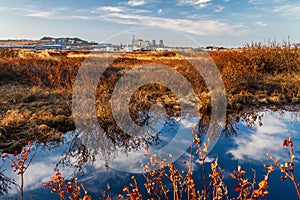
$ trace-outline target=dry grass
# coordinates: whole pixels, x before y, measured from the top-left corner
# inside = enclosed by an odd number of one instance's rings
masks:
[[[72,119],[71,106],[70,102],[72,95],[73,86],[78,70],[84,59],[89,52],[66,51],[61,53],[46,51],[32,53],[9,50],[0,50],[0,117],[1,121],[0,132],[1,141],[8,142],[12,141],[10,135],[15,134],[20,138],[42,133],[48,136],[55,133],[62,133],[74,129],[74,123]],[[210,54],[220,71],[226,88],[228,103],[228,108],[235,110],[243,109],[243,107],[273,105],[281,106],[300,103],[299,73],[300,51],[298,47],[293,48],[287,44],[282,45],[271,43],[267,45],[255,44],[239,50],[212,52]],[[137,66],[145,64],[160,64],[169,66],[176,70],[190,82],[196,94],[199,105],[198,109],[202,112],[210,108],[210,95],[203,79],[191,65],[180,56],[170,52],[162,52],[154,53],[130,53],[125,55],[96,53],[92,55],[101,62],[106,62],[111,55],[115,59],[111,66],[105,72],[98,84],[96,104],[98,120],[104,130],[113,130],[109,133],[114,141],[116,134],[121,137],[114,142],[123,142],[128,140],[128,136],[117,129],[113,118],[109,100],[116,84],[121,77]],[[159,103],[166,107],[169,115],[177,114],[180,110],[180,106],[176,97],[168,88],[155,84],[151,84],[137,90],[133,95],[130,107],[131,117],[135,120],[140,120],[139,111],[147,112],[151,105]],[[194,100],[188,97],[187,102]],[[172,78],[168,73],[165,77]],[[151,79],[151,73],[148,78]]]
[[[0,139],[1,137],[0,147],[7,152],[14,152],[16,149],[19,153],[22,147],[22,146],[28,142],[37,140],[41,142],[51,140],[56,140],[60,138],[59,136],[63,134],[67,131],[74,128],[74,123],[71,114],[70,108],[66,103],[66,101],[57,90],[41,88],[36,86],[20,85],[13,85],[10,84],[1,86],[0,87],[1,94],[0,99]]]

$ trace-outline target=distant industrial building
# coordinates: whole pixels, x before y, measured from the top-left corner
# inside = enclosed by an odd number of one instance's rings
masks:
[[[46,45],[42,46],[42,49],[47,50],[63,50],[64,48],[64,46],[60,45]]]
[[[41,41],[40,45],[42,45],[42,49],[55,49],[60,50],[64,49],[69,50],[90,50],[92,47],[92,45],[97,45],[97,43],[93,42],[89,42],[76,37],[72,38],[68,37],[64,38],[56,38],[48,37],[44,37],[39,41]],[[57,45],[57,48],[54,46]]]
[[[36,49],[37,46],[35,45],[3,45],[5,46],[0,46],[0,48],[5,49]]]
[[[132,43],[132,50],[135,51],[154,51],[158,50],[160,51],[165,47],[164,44],[163,40],[159,40],[159,44],[157,46],[156,42],[157,41],[153,39],[150,43],[150,41],[145,41],[141,39],[135,39],[135,36],[133,36]]]
[[[132,43],[132,50],[135,51],[141,51],[150,50],[150,43],[149,41],[145,41],[141,39],[135,39],[135,36],[133,36]]]
[[[161,47],[164,47],[164,43],[163,40],[159,40],[159,45],[157,46]]]
[[[100,43],[102,44],[94,45],[93,44],[92,49],[96,51],[105,51],[109,52],[112,51],[116,51],[120,49],[120,45],[115,45],[108,43]]]
[[[211,46],[207,46],[207,48],[206,46],[204,50],[207,51],[218,51],[225,50],[227,49],[223,47]]]
[[[152,44],[150,44],[154,47],[156,47],[156,41],[154,40],[152,40]]]
[[[199,52],[206,51],[221,51],[227,49],[223,47],[211,46],[194,48],[190,47],[169,47],[164,44],[164,40],[160,39],[158,40],[152,39],[150,40],[136,39],[134,35],[130,43],[125,44],[121,44],[117,45],[109,43],[103,43],[89,42],[75,37],[73,38],[65,37],[67,38],[62,38],[44,37],[39,40],[8,40],[0,41],[0,49],[21,49],[44,50],[52,50],[56,51],[65,50],[91,50],[107,52],[124,52],[147,51],[166,51],[170,50],[175,51],[195,51]]]

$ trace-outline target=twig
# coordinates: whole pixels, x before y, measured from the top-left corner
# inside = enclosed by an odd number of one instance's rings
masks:
[[[290,159],[290,163],[286,162],[285,165],[280,164],[273,156],[268,153],[267,154],[267,155],[275,164],[281,171],[281,172],[285,174],[285,176],[282,176],[281,179],[282,180],[284,181],[286,178],[289,178],[293,183],[295,187],[299,200],[300,198],[300,193],[299,186],[297,182],[295,177],[294,170],[295,165],[294,164],[295,156],[293,152],[293,144],[292,137],[290,134],[289,139],[283,141],[282,147],[290,146],[289,147]]]

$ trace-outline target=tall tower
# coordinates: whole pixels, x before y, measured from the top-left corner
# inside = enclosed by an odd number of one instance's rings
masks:
[[[160,47],[164,47],[164,44],[162,39],[160,40],[159,41],[159,45]]]
[[[156,42],[153,38],[151,46],[152,45],[154,47],[156,47]]]

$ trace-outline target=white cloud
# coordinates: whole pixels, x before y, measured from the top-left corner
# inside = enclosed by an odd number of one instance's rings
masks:
[[[144,15],[139,15],[135,13],[120,13],[117,12],[113,13],[102,13],[99,15],[99,19],[106,21],[122,24],[138,25],[150,27],[158,27],[167,28],[188,33],[191,33],[197,35],[219,35],[229,33],[236,35],[245,32],[245,26],[241,25],[229,25],[227,22],[219,20],[203,20],[181,19],[165,18],[148,16]]]
[[[90,12],[94,14],[105,13],[147,13],[150,11],[143,9],[132,9],[127,7],[119,6],[102,6],[104,7],[99,7],[94,10],[93,10]]]
[[[215,8],[214,12],[222,12],[223,11],[225,7],[223,6],[218,5],[216,9]]]
[[[249,0],[248,3],[251,4],[255,4],[253,5],[259,4],[259,1],[255,0]]]
[[[27,15],[27,16],[34,17],[46,18],[51,16],[53,14],[49,11],[42,11],[38,12],[39,11],[35,12],[32,12],[28,14]]]
[[[131,6],[141,6],[146,4],[148,3],[144,0],[128,0],[128,5]]]
[[[46,10],[41,10],[35,7],[28,8],[24,7],[26,8],[16,8],[20,11],[24,11],[23,12],[27,13],[26,16],[33,17],[45,18],[50,19],[59,19],[60,13],[66,12],[70,9],[63,7],[54,9]]]
[[[178,5],[187,5],[194,6],[194,7],[202,9],[203,8],[207,7],[211,1],[212,0],[179,0]]]
[[[190,14],[183,12],[180,14],[185,15],[186,19],[201,20],[207,20],[211,18],[211,16],[209,15],[193,14]]]
[[[258,26],[263,26],[261,27],[266,26],[267,26],[267,24],[261,21],[257,21],[255,24]]]
[[[176,18],[167,18],[154,16],[150,16],[152,10],[140,9],[134,9],[127,6],[104,6],[95,8],[80,10],[74,10],[66,8],[61,8],[45,10],[42,10],[37,7],[27,7],[13,8],[17,14],[23,16],[41,18],[54,20],[52,19],[70,20],[74,19],[83,20],[94,20],[92,21],[100,20],[117,24],[134,25],[150,27],[158,27],[171,29],[187,33],[191,33],[197,35],[211,35],[234,34],[232,35],[244,34],[247,30],[245,25],[241,24],[230,25],[227,21],[218,19],[210,19],[210,17],[198,19]],[[212,0],[181,0],[182,3],[188,3],[192,5],[204,5]],[[164,10],[159,9],[156,14],[161,14]]]
[[[278,13],[279,13],[284,16],[293,16],[300,17],[300,5],[298,2],[297,4],[293,4],[277,6],[273,9],[273,12]]]
[[[78,10],[72,11],[68,8],[63,7],[52,9],[44,10],[46,9],[41,9],[37,7],[33,6],[23,6],[21,7],[16,7],[12,8],[8,7],[4,7],[0,8],[0,11],[13,13],[15,15],[19,15],[29,17],[33,17],[47,19],[77,19],[86,20],[91,19],[90,16],[83,15],[88,11],[86,10]],[[69,15],[68,13],[73,13]],[[73,14],[77,14],[78,15],[73,15]]]
[[[125,10],[125,8],[120,6],[102,6],[104,7],[100,7],[96,8],[96,11],[100,11],[113,12],[124,12]]]

